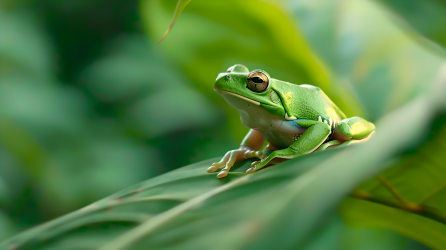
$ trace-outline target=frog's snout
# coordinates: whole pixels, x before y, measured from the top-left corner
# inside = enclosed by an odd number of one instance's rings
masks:
[[[226,75],[228,74],[226,73],[220,73],[217,77],[215,81],[217,82],[220,78],[225,76]]]
[[[214,90],[217,89],[224,89],[228,87],[228,83],[231,78],[232,77],[230,73],[220,73],[217,77],[217,78],[214,85]]]

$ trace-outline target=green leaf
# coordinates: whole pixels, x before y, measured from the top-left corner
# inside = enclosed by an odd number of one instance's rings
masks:
[[[444,199],[446,192],[446,181],[443,177],[446,173],[446,165],[442,152],[446,151],[444,140],[446,136],[446,115],[438,117],[429,130],[430,134],[427,140],[413,152],[400,158],[387,170],[379,174],[379,178],[373,178],[361,184],[354,193],[355,198],[351,198],[344,203],[341,209],[344,218],[349,224],[357,226],[379,226],[389,228],[423,243],[436,249],[444,249],[445,244],[444,239],[446,232],[446,204]]]
[[[190,198],[203,193],[212,188],[220,186],[241,175],[237,173],[231,173],[229,177],[224,180],[220,180],[213,175],[207,174],[205,170],[212,163],[212,159],[204,162],[196,164],[162,175],[130,188],[64,217],[30,230],[9,242],[4,243],[8,246],[20,246],[22,250],[28,248],[35,249],[39,245],[46,243],[41,247],[51,247],[52,244],[61,244],[59,249],[63,249],[66,241],[71,242],[71,237],[87,237],[89,233],[84,233],[85,230],[90,230],[98,232],[108,227],[112,228],[103,241],[98,237],[87,244],[90,248],[106,243],[116,236],[113,232],[120,234],[124,233],[123,228],[131,229],[142,220],[149,218],[164,211],[169,209]],[[238,166],[246,170],[249,166],[249,162],[242,166]],[[131,217],[123,217],[123,214],[127,214]],[[55,239],[62,239],[60,242]]]
[[[374,228],[389,228],[414,239],[434,249],[445,249],[446,243],[446,224],[427,218],[423,216],[395,208],[372,202],[350,198],[345,201],[341,207],[341,210],[348,210],[348,212],[343,213],[343,218],[352,226]]]
[[[154,178],[102,200],[78,211],[18,235],[0,245],[0,249],[14,246],[18,249],[85,249],[98,248],[110,250],[159,248],[168,249],[188,248],[221,249],[270,249],[274,247],[281,249],[300,248],[307,244],[307,237],[317,230],[320,222],[333,216],[334,209],[341,199],[364,178],[386,167],[383,163],[397,155],[403,149],[416,144],[429,124],[433,114],[425,110],[435,111],[430,99],[421,97],[383,119],[376,126],[385,128],[366,144],[330,150],[301,157],[265,169],[250,175],[243,174],[253,161],[240,162],[225,179],[218,179],[215,174],[206,174],[206,169],[215,159],[191,165]],[[402,126],[411,120],[413,126]]]
[[[347,225],[345,223],[340,216],[335,216],[332,220],[324,221],[319,228],[319,232],[309,237],[307,245],[301,249],[308,250],[320,250],[324,249],[337,250],[357,250],[380,249],[380,250],[415,249],[408,247],[418,243],[414,241],[388,229],[376,229],[354,228]],[[415,248],[420,250],[420,248]]]

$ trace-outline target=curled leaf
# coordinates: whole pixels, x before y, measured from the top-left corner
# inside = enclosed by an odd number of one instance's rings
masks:
[[[169,27],[166,31],[161,39],[158,43],[158,44],[163,41],[172,28],[176,20],[184,9],[191,1],[192,0],[186,0],[184,4],[180,7],[181,1],[182,0],[178,0],[175,10],[172,20],[172,21]]]

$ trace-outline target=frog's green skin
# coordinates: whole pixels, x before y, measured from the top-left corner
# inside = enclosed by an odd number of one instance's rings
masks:
[[[237,159],[243,158],[239,154],[244,153],[245,158],[252,157],[263,158],[262,161],[254,162],[252,166],[246,173],[251,173],[271,163],[273,159],[278,158],[290,159],[301,155],[310,153],[318,149],[322,150],[330,146],[346,142],[350,143],[366,139],[374,132],[376,126],[360,117],[347,118],[344,114],[328,97],[320,88],[309,85],[297,85],[271,78],[268,73],[262,70],[255,70],[251,72],[243,65],[235,65],[226,72],[219,74],[214,85],[214,90],[219,94],[233,107],[239,111],[241,119],[243,125],[251,129],[243,142],[239,150],[230,151],[219,163],[214,163],[207,172],[214,172],[221,166],[226,164],[226,168],[218,175],[219,178],[224,177]],[[256,73],[261,71],[268,80],[268,87],[261,92],[255,92],[248,88],[248,76],[260,73]],[[253,136],[261,137],[270,143],[269,147],[275,149],[268,157],[261,153],[254,151],[259,149],[259,142],[253,142],[262,140]],[[258,84],[251,81],[251,85]]]

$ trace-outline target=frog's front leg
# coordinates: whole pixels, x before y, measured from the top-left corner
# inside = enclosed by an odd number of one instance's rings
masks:
[[[218,170],[222,166],[226,165],[217,176],[218,178],[222,178],[227,176],[229,171],[236,162],[242,161],[248,158],[257,157],[260,159],[263,159],[267,157],[263,153],[258,151],[263,144],[265,140],[261,133],[255,130],[251,129],[245,137],[241,144],[239,149],[232,150],[226,153],[224,157],[218,162],[213,163],[212,166],[207,169],[207,173],[212,173]]]
[[[245,173],[252,173],[265,166],[269,163],[275,158],[278,157],[287,159],[291,159],[301,155],[310,153],[317,149],[323,142],[327,139],[331,132],[329,125],[323,122],[308,120],[300,121],[299,120],[298,125],[302,127],[309,127],[300,137],[300,138],[287,148],[275,151],[270,154],[265,160],[261,161],[253,162],[252,166]]]

